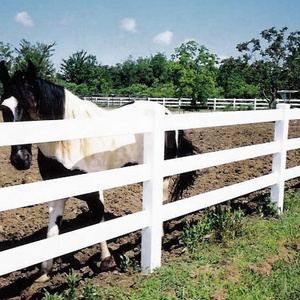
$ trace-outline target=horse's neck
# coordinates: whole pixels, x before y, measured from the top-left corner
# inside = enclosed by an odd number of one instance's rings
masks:
[[[83,100],[78,97],[67,90],[65,90],[65,106],[64,119],[78,119],[95,118],[103,116],[106,112],[105,110],[100,108],[92,102]]]

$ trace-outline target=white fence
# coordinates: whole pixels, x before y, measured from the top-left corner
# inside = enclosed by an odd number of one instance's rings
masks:
[[[92,97],[84,97],[84,100],[88,100],[93,102],[99,105],[99,106],[110,107],[122,106],[123,105],[131,102],[137,100],[141,100],[155,102],[159,103],[167,107],[179,107],[182,105],[190,105],[191,103],[191,99],[189,98],[152,98],[124,97],[98,97],[94,96]]]
[[[107,107],[118,107],[131,102],[141,100],[155,102],[159,103],[167,107],[179,108],[182,106],[187,106],[191,105],[191,98],[152,98],[122,97],[98,97],[94,96],[92,97],[84,97],[84,100],[88,100],[94,102],[100,106]],[[207,107],[214,110],[230,107],[235,109],[243,107],[250,107],[254,110],[265,109],[269,109],[269,103],[264,99],[257,99],[219,98],[207,98]],[[290,106],[294,108],[300,108],[300,99],[291,99],[289,102]],[[283,99],[277,99],[276,102],[279,103],[283,103]]]
[[[254,110],[265,109],[269,109],[269,105],[267,101],[264,99],[238,99],[234,98],[232,99],[226,98],[222,99],[214,98],[211,98],[207,99],[207,105],[208,107],[214,109],[212,110],[223,109],[229,107],[236,109],[236,108],[247,107],[251,106]],[[300,99],[291,99],[289,102],[290,106],[294,108],[300,108]],[[277,99],[276,102],[278,103],[282,103],[285,101],[282,99]]]
[[[286,154],[288,150],[300,148],[300,138],[288,139],[289,119],[300,119],[300,110],[296,109],[290,110],[288,105],[279,105],[277,110],[255,111],[202,113],[170,115],[170,116],[150,114],[145,118],[138,117],[134,120],[123,119],[113,123],[107,120],[79,121],[43,121],[0,124],[0,145],[24,144],[60,140],[95,137],[100,135],[97,128],[107,128],[107,135],[135,133],[145,133],[145,163],[141,165],[76,176],[9,187],[0,188],[0,211],[33,205],[67,197],[139,182],[143,182],[143,210],[136,213],[67,233],[0,252],[0,275],[6,274],[19,269],[93,245],[137,230],[142,229],[141,265],[144,272],[149,272],[161,265],[161,227],[163,222],[249,193],[267,187],[271,187],[271,198],[282,212],[284,185],[285,181],[300,176],[300,166],[286,169]],[[275,137],[273,142],[174,159],[164,161],[164,132],[168,130],[198,128],[254,123],[269,122],[275,121]],[[163,177],[193,170],[200,169],[271,154],[273,157],[272,173],[263,176],[167,204],[163,205]],[[19,132],[27,132],[20,136]]]

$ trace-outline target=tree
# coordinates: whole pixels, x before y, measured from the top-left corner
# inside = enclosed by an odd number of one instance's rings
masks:
[[[56,44],[55,42],[49,45],[42,43],[37,42],[34,46],[28,40],[22,39],[18,48],[15,49],[17,55],[14,62],[14,70],[25,70],[27,67],[29,58],[32,61],[36,68],[38,77],[46,79],[53,79],[55,72],[54,65],[50,59],[54,52],[53,48]]]
[[[237,45],[237,49],[243,54],[242,57],[243,61],[251,66],[253,75],[252,79],[254,84],[258,84],[260,88],[261,93],[269,103],[270,108],[273,106],[277,97],[277,91],[280,89],[287,88],[288,78],[287,59],[289,51],[286,36],[287,27],[283,27],[282,29],[278,30],[274,27],[261,31],[261,39],[256,39],[254,38],[247,42],[244,42]]]
[[[286,59],[285,66],[288,71],[287,77],[288,79],[288,86],[286,86],[290,89],[293,89],[300,90],[300,31],[295,31],[290,34],[287,39],[287,47],[288,53]]]
[[[74,83],[78,85],[85,83],[89,85],[97,76],[97,71],[98,64],[96,56],[90,54],[88,55],[86,51],[82,50],[71,55],[67,60],[63,59],[63,63],[61,65],[61,73],[66,82],[70,83]]]
[[[205,103],[208,97],[213,97],[220,93],[216,85],[217,70],[216,65],[217,62],[216,55],[209,53],[209,50],[203,45],[199,46],[195,41],[190,41],[175,49],[175,53],[172,57],[172,61],[170,65],[170,70],[174,85],[177,86],[177,97],[190,97],[195,101],[197,100]]]
[[[113,82],[110,74],[110,70],[107,66],[103,66],[99,64],[95,55],[89,54],[88,55],[86,51],[82,50],[74,53],[67,59],[63,59],[63,63],[61,65],[61,77],[67,84],[66,86],[72,91],[78,95],[83,96],[102,93],[107,94],[111,93],[112,89]]]
[[[5,44],[2,42],[0,42],[0,61],[4,60],[8,69],[12,69],[11,68],[13,64],[14,57],[13,54],[14,50],[13,50],[11,45],[9,43]]]
[[[150,64],[151,66],[154,79],[154,81],[158,82],[161,84],[166,84],[168,81],[168,61],[166,55],[162,53],[158,53],[153,56],[151,56],[150,60]]]
[[[224,96],[230,98],[256,98],[259,94],[259,86],[252,83],[251,69],[249,67],[245,62],[243,62],[241,58],[236,58],[231,57],[222,61],[219,70],[217,78],[218,85],[223,88],[224,92]]]

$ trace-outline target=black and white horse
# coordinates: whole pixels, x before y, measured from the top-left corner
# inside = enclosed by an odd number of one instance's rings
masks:
[[[1,98],[0,107],[5,122],[12,122],[36,120],[81,119],[108,117],[117,118],[120,114],[133,118],[138,114],[145,114],[148,109],[162,110],[168,115],[169,111],[161,105],[142,101],[133,103],[113,111],[107,111],[88,101],[83,101],[62,87],[36,77],[36,69],[29,60],[26,72],[17,71],[14,75],[10,76],[3,60],[0,64],[0,77],[4,91]],[[38,164],[41,176],[45,180],[121,167],[132,164],[138,164],[143,162],[143,134],[123,136],[51,142],[38,144]],[[182,130],[177,135],[174,131],[165,133],[165,159],[194,154],[197,150],[186,138]],[[62,199],[49,203],[49,223],[47,237],[58,236],[63,216],[64,208],[67,199]],[[13,166],[19,170],[30,169],[32,158],[31,145],[12,145],[10,159]],[[76,196],[80,199],[86,201],[92,216],[96,222],[104,221],[104,204],[103,193],[100,191],[92,193]],[[181,174],[173,190],[173,197],[178,197],[187,186],[193,183],[195,172]],[[53,265],[53,260],[48,260],[42,264],[42,275],[38,281],[46,281]],[[106,261],[111,257],[106,242],[101,242],[101,262]],[[168,184],[168,179],[165,179],[164,188],[164,198],[167,198]]]

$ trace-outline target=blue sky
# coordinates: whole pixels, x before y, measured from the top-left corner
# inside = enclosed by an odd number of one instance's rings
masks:
[[[41,42],[48,44],[56,42],[54,55],[52,59],[58,70],[62,59],[66,59],[75,52],[83,49],[89,54],[95,55],[100,63],[112,65],[121,63],[131,55],[135,58],[142,57],[147,57],[158,52],[165,53],[168,57],[183,43],[192,39],[201,45],[205,45],[211,52],[221,58],[238,55],[235,48],[238,43],[249,40],[254,37],[258,37],[261,31],[275,26],[278,30],[287,25],[289,31],[300,30],[300,0],[159,0],[146,1],[142,0],[49,0],[0,0],[0,41],[17,47],[22,37],[32,43]]]

